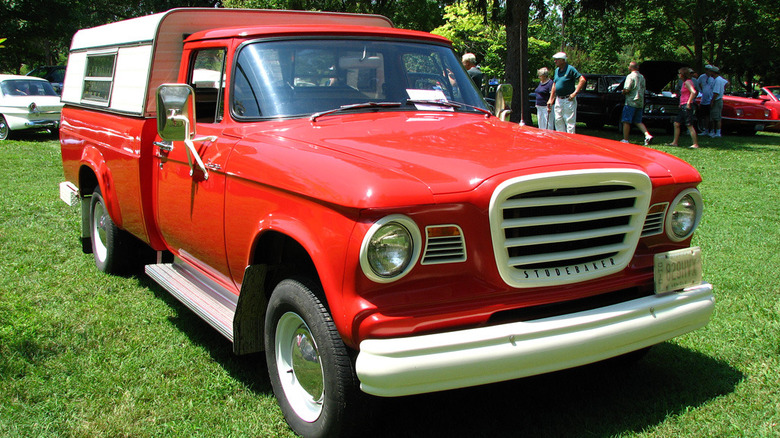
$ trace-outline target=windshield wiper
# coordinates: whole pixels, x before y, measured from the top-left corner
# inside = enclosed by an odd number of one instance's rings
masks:
[[[437,100],[413,99],[407,99],[407,105],[424,105],[439,106],[453,108],[457,109],[464,108],[472,109],[483,113],[489,116],[493,115],[491,112],[483,108],[478,107],[463,103],[458,103],[449,101]]]
[[[310,121],[314,122],[318,118],[327,115],[342,111],[346,111],[359,109],[374,108],[382,108],[399,107],[403,104],[399,102],[366,102],[360,103],[347,105],[343,105],[338,108],[333,109],[319,112],[315,113],[310,116]]]

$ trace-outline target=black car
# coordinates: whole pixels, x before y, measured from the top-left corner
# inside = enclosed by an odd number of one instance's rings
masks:
[[[59,94],[61,94],[65,75],[65,66],[41,66],[35,68],[28,73],[27,76],[32,76],[45,79],[51,83],[55,91]]]
[[[621,117],[625,99],[622,93],[626,75],[592,74],[582,74],[586,79],[586,84],[577,97],[577,122],[585,123],[587,127],[596,129],[606,125],[620,126]],[[677,70],[684,65],[676,62],[654,61],[649,61],[641,64],[639,70],[645,78],[647,87],[644,106],[643,121],[647,126],[666,129],[670,132],[673,128],[673,121],[679,111],[679,98],[672,96]],[[537,109],[533,105],[534,93],[531,93],[532,99],[532,113]]]

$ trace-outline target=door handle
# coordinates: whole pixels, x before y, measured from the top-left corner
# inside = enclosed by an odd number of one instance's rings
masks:
[[[159,141],[155,141],[153,144],[158,147],[159,151],[162,153],[168,153],[172,151],[173,150],[173,146],[172,142]]]

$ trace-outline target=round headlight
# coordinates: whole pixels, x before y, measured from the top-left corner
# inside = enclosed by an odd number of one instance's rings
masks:
[[[413,221],[406,216],[398,215],[390,215],[377,222],[370,228],[363,241],[361,249],[361,266],[367,277],[376,282],[385,283],[400,279],[409,272],[416,262],[420,254],[421,236],[419,229]]]
[[[680,193],[672,203],[666,218],[666,232],[669,238],[674,241],[681,241],[690,237],[698,225],[702,216],[703,206],[701,195],[697,189],[687,189]]]

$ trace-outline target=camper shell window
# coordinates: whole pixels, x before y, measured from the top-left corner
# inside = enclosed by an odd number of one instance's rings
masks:
[[[88,55],[84,80],[82,99],[95,103],[107,106],[109,105],[114,76],[116,57],[116,53],[108,54]]]

